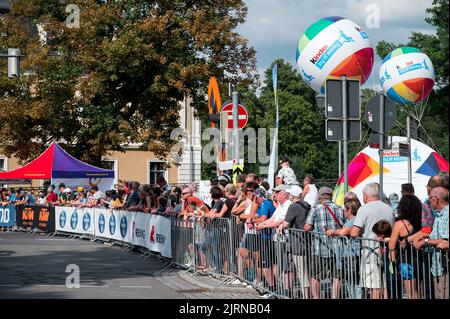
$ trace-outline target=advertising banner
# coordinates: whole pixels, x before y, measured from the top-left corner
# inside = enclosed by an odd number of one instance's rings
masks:
[[[7,205],[9,206],[0,206],[0,226],[3,227],[13,227],[15,224],[15,206],[11,205]]]
[[[63,207],[55,207],[56,230],[59,231],[81,234],[85,234],[94,235],[94,217],[93,208]]]
[[[171,220],[166,217],[158,215],[150,215],[151,219],[150,220],[149,228],[150,230],[147,243],[145,247],[152,251],[160,252],[162,256],[170,258],[172,257],[171,252]]]
[[[96,237],[101,237],[126,242],[135,245],[144,247],[156,252],[160,252],[165,257],[171,258],[171,220],[162,216],[138,212],[120,211],[102,208],[94,208],[95,224],[95,233]]]
[[[16,224],[18,227],[31,228],[36,228],[42,231],[51,232],[55,230],[55,207],[33,206],[15,206],[16,216]]]
[[[131,243],[132,237],[131,226],[132,218],[135,213],[133,212],[121,211],[103,208],[94,208],[94,215],[95,220],[94,224],[95,228],[95,233],[96,237],[100,237],[112,239],[125,242]]]

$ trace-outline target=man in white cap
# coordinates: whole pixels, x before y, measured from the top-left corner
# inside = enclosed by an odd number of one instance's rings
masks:
[[[288,209],[292,204],[292,202],[289,198],[289,194],[286,190],[290,187],[286,185],[280,185],[274,188],[273,200],[278,203],[272,217],[263,222],[256,225],[256,229],[260,230],[263,229],[277,228],[284,222]],[[284,242],[280,242],[276,235],[273,239],[275,243],[274,270],[274,274],[277,276],[279,272],[278,269],[281,269],[282,275],[282,281],[284,290],[283,294],[290,297],[292,296],[293,288],[292,271],[293,265],[284,257],[288,257]],[[276,282],[278,279],[276,276]]]

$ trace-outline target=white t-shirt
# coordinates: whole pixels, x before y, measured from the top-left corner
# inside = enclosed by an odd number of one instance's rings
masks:
[[[354,220],[353,226],[356,226],[362,229],[362,238],[367,239],[362,241],[363,247],[361,253],[361,263],[367,263],[380,264],[384,258],[380,253],[380,245],[377,240],[377,235],[372,230],[373,226],[379,221],[386,220],[392,227],[395,220],[394,213],[388,205],[379,200],[377,201],[373,201],[361,206],[358,210],[357,215]]]
[[[317,202],[318,196],[318,191],[317,187],[313,184],[309,184],[309,190],[305,197],[304,196],[304,201],[305,201],[313,208],[315,207]]]
[[[246,220],[247,219],[243,220],[244,224],[244,233],[247,234],[257,234],[257,232],[255,228],[249,229],[247,226]],[[244,215],[248,215],[250,214],[252,205],[252,201],[248,199],[247,201],[251,202],[249,204],[243,213]]]
[[[278,205],[278,206],[272,216],[274,222],[277,222],[281,220],[284,220],[287,213],[287,211],[289,207],[292,203],[292,201],[288,200],[287,200],[282,204]]]

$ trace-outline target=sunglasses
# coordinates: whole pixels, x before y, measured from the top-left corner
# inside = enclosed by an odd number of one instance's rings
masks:
[[[191,194],[188,192],[182,192],[181,194],[183,195],[187,194]]]
[[[252,193],[256,190],[251,189],[250,190],[246,190],[246,192],[251,192]]]

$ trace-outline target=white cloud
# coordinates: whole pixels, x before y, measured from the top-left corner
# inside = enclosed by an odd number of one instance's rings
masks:
[[[369,36],[374,47],[379,41],[384,40],[398,44],[407,43],[412,32],[433,33],[434,29],[423,20],[427,17],[425,9],[432,6],[432,0],[316,0],[312,1],[288,0],[245,0],[249,10],[246,23],[238,27],[238,31],[249,40],[249,44],[257,50],[258,70],[263,80],[265,71],[273,60],[281,58],[295,66],[295,51],[298,40],[307,27],[322,17],[331,16],[342,16],[350,19],[365,29]],[[374,3],[380,11],[380,28],[367,29],[366,22],[368,13],[365,8]],[[381,62],[377,57],[372,75],[368,82],[369,87],[377,85],[377,71]]]

